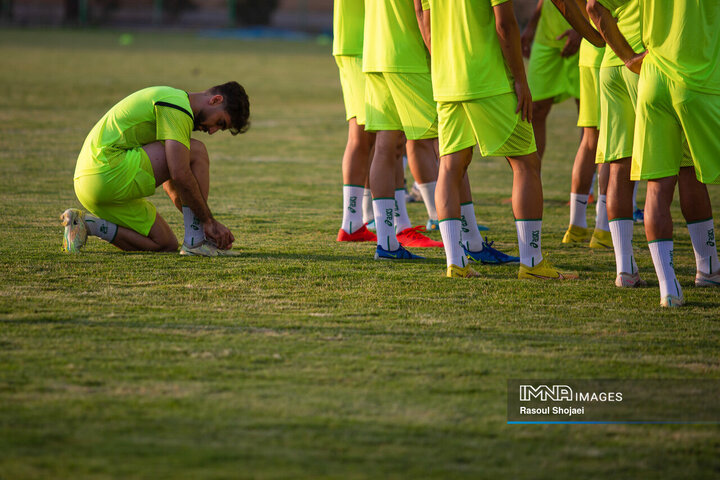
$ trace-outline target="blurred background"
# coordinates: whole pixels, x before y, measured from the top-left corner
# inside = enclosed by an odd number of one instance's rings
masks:
[[[333,0],[0,0],[0,26],[58,26],[81,27],[98,26],[121,27],[226,28],[238,28],[254,26],[265,26],[279,29],[319,34],[331,34]],[[521,28],[525,25],[537,0],[513,0]]]

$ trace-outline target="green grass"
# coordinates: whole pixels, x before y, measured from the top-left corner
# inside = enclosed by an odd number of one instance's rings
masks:
[[[0,145],[1,268],[4,287],[0,295],[0,479],[263,478],[717,478],[720,471],[720,431],[717,426],[507,426],[506,383],[509,378],[719,378],[720,298],[717,291],[692,287],[695,268],[692,248],[677,203],[673,203],[676,269],[689,305],[678,311],[662,310],[642,227],[635,230],[637,260],[651,288],[629,291],[614,288],[614,254],[558,246],[568,220],[569,173],[579,137],[569,101],[553,108],[543,175],[545,194],[543,248],[556,264],[581,272],[582,280],[564,284],[517,281],[515,267],[478,267],[484,277],[473,282],[443,279],[443,250],[427,251],[429,261],[397,265],[372,261],[373,246],[336,244],[341,212],[340,162],[347,133],[337,71],[327,45],[208,39],[189,34],[135,33],[133,45],[120,46],[120,32],[4,30],[0,31]],[[195,92],[230,79],[241,81],[250,93],[253,125],[245,136],[199,135],[211,153],[211,209],[234,231],[242,258],[182,258],[176,254],[125,254],[94,238],[80,255],[62,255],[58,214],[76,202],[72,180],[75,158],[89,129],[112,104],[138,88],[168,84]],[[469,168],[478,217],[503,250],[517,252],[511,209],[501,201],[509,196],[512,178],[505,160],[476,158]],[[181,237],[182,218],[160,191],[152,201]],[[409,204],[410,217],[418,224],[426,219],[423,205]],[[710,187],[713,204],[718,205],[720,190]]]

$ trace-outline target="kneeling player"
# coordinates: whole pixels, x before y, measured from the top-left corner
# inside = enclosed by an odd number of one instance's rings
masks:
[[[105,240],[125,251],[176,251],[178,242],[168,224],[145,197],[153,195],[156,187],[161,185],[184,217],[185,233],[181,254],[209,256],[230,255],[234,237],[229,229],[214,219],[207,203],[209,188],[209,157],[204,144],[190,137],[193,130],[214,134],[217,130],[228,130],[234,135],[245,132],[249,126],[249,101],[244,88],[236,82],[229,82],[198,93],[189,93],[170,87],[150,87],[131,94],[108,111],[95,126],[86,139],[77,162],[74,178],[76,196],[89,213],[69,208],[61,216],[65,229],[63,248],[69,252],[77,252],[84,245],[88,234]]]

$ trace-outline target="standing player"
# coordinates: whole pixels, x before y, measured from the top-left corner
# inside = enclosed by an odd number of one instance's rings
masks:
[[[575,32],[549,0],[539,0],[534,13],[521,37],[523,54],[530,59],[527,74],[533,100],[533,113],[532,122],[537,144],[539,158],[543,158],[546,142],[546,125],[548,116],[553,104],[561,102],[570,97],[579,98],[578,50],[581,42],[581,36]]]
[[[339,69],[348,126],[348,139],[342,162],[343,188],[343,214],[342,225],[338,233],[337,241],[361,242],[366,241],[376,241],[376,235],[368,230],[363,218],[363,202],[365,186],[370,163],[374,134],[365,131],[365,107],[364,103],[365,87],[365,79],[362,69],[364,14],[364,0],[334,0],[333,53]]]
[[[434,93],[438,106],[441,164],[436,195],[441,232],[446,250],[448,277],[473,277],[480,276],[466,262],[466,255],[460,242],[460,205],[464,192],[463,179],[471,159],[473,146],[478,142],[483,156],[505,155],[513,170],[513,210],[516,220],[521,262],[518,277],[533,279],[564,279],[577,278],[576,274],[563,273],[554,268],[543,256],[541,250],[542,186],[540,176],[540,160],[537,153],[531,124],[532,114],[532,100],[525,75],[518,28],[510,0],[423,0],[425,36],[432,45],[432,74]]]
[[[639,74],[635,136],[631,174],[633,180],[648,179],[645,218],[646,235],[660,285],[661,305],[669,308],[684,304],[684,297],[674,272],[672,230],[670,207],[679,173],[682,198],[684,182],[682,172],[683,142],[687,142],[698,180],[704,183],[720,183],[720,142],[715,134],[720,128],[720,70],[718,62],[720,55],[720,3],[689,0],[640,0],[643,43],[647,50],[637,54],[615,25],[607,21],[607,9],[627,8],[628,0],[598,0],[589,0],[588,11],[598,17],[599,27],[608,43],[631,71]],[[695,281],[696,286],[720,286],[720,270],[715,243],[714,227],[709,202],[702,200],[708,195],[695,185],[689,185],[688,193],[697,199],[687,207],[695,214],[700,211],[711,216],[688,224],[695,254],[697,270]]]
[[[104,115],[88,135],[78,158],[74,178],[76,196],[90,214],[74,209],[68,209],[60,216],[65,226],[64,250],[76,253],[84,244],[88,234],[99,237],[125,251],[176,251],[179,244],[168,224],[145,197],[153,195],[156,187],[161,185],[184,217],[185,234],[181,255],[228,256],[234,239],[230,230],[213,218],[207,203],[209,188],[209,157],[204,144],[190,137],[193,130],[214,134],[218,130],[228,130],[234,135],[245,132],[249,126],[249,101],[244,89],[236,82],[229,82],[198,93],[189,93],[170,87],[151,87],[138,91],[122,100]]]

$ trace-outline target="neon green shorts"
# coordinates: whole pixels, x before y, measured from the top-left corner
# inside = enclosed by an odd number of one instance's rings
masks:
[[[355,118],[359,125],[365,125],[365,76],[362,70],[362,56],[337,55],[335,59],[339,69],[341,84],[346,112],[346,121]]]
[[[698,180],[704,183],[720,184],[720,136],[720,96],[690,90],[678,84],[664,74],[646,57],[641,70],[638,89],[636,136],[637,140],[634,145],[631,175],[632,180],[654,179],[677,175],[682,164],[683,140],[687,141]]]
[[[555,104],[571,97],[580,98],[579,72],[578,65],[579,58],[578,54],[565,58],[560,56],[561,49],[550,47],[536,42],[532,45],[527,75],[533,100],[538,101],[553,98]]]
[[[513,92],[489,97],[460,102],[439,102],[438,107],[440,156],[444,156],[473,146],[477,143],[483,156],[507,156],[512,157],[526,155],[536,151],[535,141],[532,126],[529,122],[521,120],[519,113],[515,113],[517,98]]]
[[[139,147],[123,153],[124,159],[117,163],[115,167],[104,172],[84,175],[75,178],[74,183],[76,195],[83,206],[91,213],[96,216],[133,230],[145,236],[148,235],[156,217],[156,209],[145,197],[153,195],[155,191],[155,179],[149,158],[143,148]]]
[[[429,73],[366,73],[365,105],[366,111],[366,131],[402,130],[409,140],[436,138],[438,134],[437,111],[433,96],[431,77]]]
[[[637,97],[637,90],[638,76],[622,65],[600,68],[600,119],[598,144],[596,158],[596,163],[607,163],[632,156],[635,120],[635,104]]]
[[[599,98],[600,94],[599,85],[599,79],[600,69],[596,67],[587,67],[579,66],[580,95],[579,112],[577,127],[593,127],[597,128],[599,124],[599,117],[600,113],[599,106]]]

